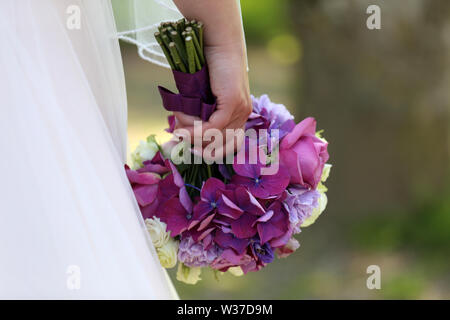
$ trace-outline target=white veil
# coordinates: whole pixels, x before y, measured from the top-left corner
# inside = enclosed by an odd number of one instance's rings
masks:
[[[119,39],[135,44],[138,48],[138,52],[141,58],[155,64],[169,68],[169,66],[158,44],[154,38],[154,34],[157,30],[158,25],[164,21],[175,21],[183,17],[175,5],[172,0],[112,0],[118,33],[117,34]]]
[[[111,0],[112,2],[118,33],[117,34],[118,38],[122,40],[137,45],[139,56],[143,59],[152,63],[168,68],[170,67],[163,53],[155,39],[154,34],[157,30],[158,25],[164,21],[175,21],[183,17],[172,0]],[[238,5],[240,9],[240,0],[237,0]]]
[[[0,166],[3,170],[0,185],[0,298],[43,299],[55,298],[76,299],[119,298],[123,299],[142,298],[166,299],[177,297],[151,243],[123,168],[126,153],[127,123],[127,103],[122,64],[110,0],[0,0],[0,28],[4,33],[0,57],[0,95],[2,102],[0,109]],[[78,12],[80,27],[70,28],[67,20]]]

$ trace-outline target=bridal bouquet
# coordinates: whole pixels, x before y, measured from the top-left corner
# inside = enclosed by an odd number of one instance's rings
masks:
[[[162,266],[169,269],[178,265],[177,280],[194,285],[200,278],[201,268],[208,267],[218,272],[229,272],[236,275],[259,270],[273,261],[276,254],[279,258],[287,257],[300,246],[294,236],[304,227],[311,225],[324,210],[327,203],[325,182],[329,174],[331,166],[328,162],[327,142],[316,129],[316,120],[308,117],[296,125],[293,117],[283,105],[272,103],[266,94],[258,98],[252,96],[253,110],[246,124],[241,147],[236,154],[219,155],[199,157],[192,154],[190,140],[176,137],[162,146],[157,143],[154,136],[150,136],[138,146],[131,156],[131,168],[126,166],[126,172]],[[163,23],[155,35],[172,69],[179,93],[174,93],[164,88],[159,88],[165,109],[179,111],[196,116],[206,121],[215,109],[215,99],[210,89],[203,48],[201,22],[181,20],[174,23]],[[168,132],[174,132],[174,118],[170,115]],[[220,136],[213,141],[222,141]]]

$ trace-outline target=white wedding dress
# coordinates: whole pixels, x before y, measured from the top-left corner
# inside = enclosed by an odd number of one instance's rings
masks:
[[[121,58],[117,36],[133,40],[139,45],[140,54],[150,60],[161,58],[160,52],[151,44],[141,41],[139,34],[149,30],[145,28],[136,33],[116,33],[111,2],[104,0],[0,0],[0,28],[2,35],[0,54],[0,167],[2,172],[0,182],[0,298],[49,299],[88,299],[109,298],[168,299],[178,297],[165,271],[159,263],[123,169],[127,150],[127,119],[126,96]],[[167,2],[146,0],[163,12],[172,12],[167,15],[152,11],[153,23],[180,15]],[[143,25],[135,15],[135,27],[139,29]],[[80,18],[79,29],[73,19],[78,13]]]

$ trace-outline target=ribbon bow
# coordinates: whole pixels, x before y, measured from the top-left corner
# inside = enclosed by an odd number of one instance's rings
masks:
[[[203,121],[207,121],[216,108],[216,100],[211,91],[209,80],[209,76],[206,65],[202,69],[193,74],[181,72],[176,70],[172,70],[176,86],[179,92],[178,95],[163,87],[157,86],[162,99],[162,103],[165,109],[169,111],[178,111],[193,116],[199,116]]]

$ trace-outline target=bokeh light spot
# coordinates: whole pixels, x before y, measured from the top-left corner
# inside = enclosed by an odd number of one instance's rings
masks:
[[[290,34],[282,34],[272,38],[267,45],[267,50],[271,58],[276,62],[283,65],[291,65],[297,63],[302,57],[302,47],[301,43],[299,39]]]

